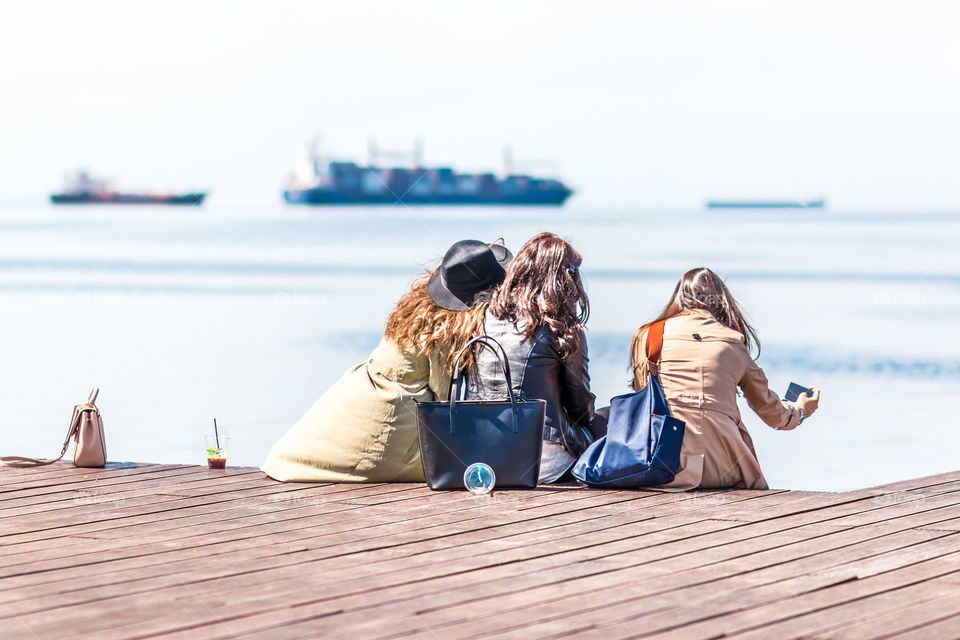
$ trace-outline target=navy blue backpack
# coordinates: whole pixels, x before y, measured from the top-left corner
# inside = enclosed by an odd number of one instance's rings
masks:
[[[631,488],[660,485],[672,481],[678,468],[685,423],[670,416],[665,397],[657,377],[650,372],[647,385],[641,391],[616,397],[611,400],[607,434],[591,444],[575,463],[571,473],[575,478],[591,486],[604,487]],[[652,324],[647,333],[646,350],[648,362],[656,366],[661,356],[664,321]]]

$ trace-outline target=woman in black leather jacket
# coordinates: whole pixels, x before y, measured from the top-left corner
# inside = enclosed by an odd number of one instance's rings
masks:
[[[544,399],[547,403],[543,452],[541,459],[540,483],[548,483],[560,479],[594,438],[605,432],[605,420],[594,412],[595,397],[589,387],[587,347],[583,329],[589,314],[589,302],[579,274],[580,256],[569,243],[550,233],[541,233],[530,239],[515,256],[499,289],[494,293],[484,319],[484,331],[503,346],[508,358],[515,392],[526,399]],[[484,348],[477,355],[476,363],[468,378],[468,397],[475,399],[498,399],[506,396],[505,384],[496,358]]]

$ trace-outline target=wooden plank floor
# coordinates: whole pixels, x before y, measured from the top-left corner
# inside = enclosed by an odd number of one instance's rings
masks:
[[[194,639],[431,638],[719,638],[960,638],[960,472],[845,493],[728,490],[708,492],[599,491],[573,486],[498,491],[492,496],[432,491],[418,484],[280,484],[254,469],[213,470],[183,465],[111,465],[108,469],[84,470],[63,464],[35,469],[0,469],[0,638]]]

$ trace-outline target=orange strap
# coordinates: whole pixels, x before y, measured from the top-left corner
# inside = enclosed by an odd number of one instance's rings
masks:
[[[646,353],[648,363],[658,364],[661,356],[663,336],[665,321],[660,321],[651,325],[647,331],[646,342]]]

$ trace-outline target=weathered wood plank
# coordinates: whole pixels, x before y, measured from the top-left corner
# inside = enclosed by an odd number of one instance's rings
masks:
[[[738,611],[677,628],[670,633],[660,635],[665,638],[703,637],[720,634],[732,635],[739,634],[751,637],[770,637],[768,630],[775,624],[782,624],[779,633],[792,621],[807,614],[816,614],[811,618],[816,620],[820,612],[843,603],[861,601],[872,608],[880,595],[912,584],[941,579],[960,569],[960,553],[956,552],[946,555],[936,556],[928,560],[915,561],[900,568],[859,579],[854,579],[821,589],[794,595],[788,595],[776,602],[754,607],[744,607]]]
[[[749,541],[743,541],[743,555],[727,561],[699,566],[683,571],[664,569],[647,572],[628,571],[620,580],[615,579],[616,573],[609,573],[574,581],[568,581],[518,592],[527,605],[542,601],[547,612],[555,611],[558,605],[568,615],[576,613],[580,608],[594,606],[597,601],[604,603],[601,615],[625,615],[614,610],[618,600],[617,592],[631,587],[629,603],[634,597],[656,592],[659,584],[669,576],[670,587],[676,590],[685,584],[700,585],[728,575],[738,576],[747,571],[757,571],[751,582],[768,582],[774,579],[758,570],[795,557],[800,559],[793,569],[801,574],[817,567],[809,559],[817,554],[833,549],[839,549],[830,559],[834,563],[846,562],[853,553],[849,545],[858,542],[864,535],[859,528],[827,530],[819,535],[817,525],[810,525],[809,529],[814,536],[797,543],[779,544],[764,552],[751,550]],[[434,599],[432,603],[412,601],[409,607],[417,612],[417,617],[435,629],[439,626],[437,619],[446,615],[441,608],[441,603]],[[913,532],[911,526],[918,522],[905,518],[904,522],[887,524],[873,534],[889,536],[893,533],[905,531],[911,535],[904,544],[908,545],[934,536]],[[478,631],[488,632],[494,624],[485,614],[495,610],[495,606],[488,599],[476,610],[488,625],[478,628],[476,620],[464,625],[465,638]],[[452,608],[464,613],[474,606],[469,600]],[[524,621],[535,621],[535,612],[528,607],[523,610]],[[675,598],[681,605],[699,594],[680,594]],[[776,541],[775,535],[760,540],[767,546]],[[516,595],[509,593],[504,596],[510,607]],[[631,584],[649,577],[650,582],[643,585]],[[444,628],[444,637],[460,637],[451,635],[451,630]],[[398,627],[397,621],[391,621],[390,628],[394,630]],[[662,605],[668,602],[660,596],[657,602]],[[343,614],[337,620],[348,620],[349,615]],[[370,615],[358,612],[358,619]],[[710,589],[723,587],[709,587],[703,591],[708,595]],[[590,594],[590,598],[582,598],[585,593]],[[656,565],[655,559],[649,565]],[[439,610],[438,614],[428,614]]]
[[[240,590],[249,591],[250,591],[250,577],[249,575],[245,575],[241,577],[245,579],[242,579],[238,584],[238,589],[240,584],[244,584],[247,585]],[[352,566],[351,567],[349,563],[345,566],[345,570],[349,571],[348,572],[348,573],[353,571],[354,570]],[[599,495],[601,494],[594,493],[594,495]],[[460,494],[461,496],[464,494]],[[121,608],[123,608],[122,605]],[[222,584],[222,579],[221,582]],[[302,588],[301,591],[302,592]],[[302,593],[301,594],[302,597]]]
[[[377,507],[365,507],[363,514],[365,517],[363,522],[354,525],[354,529],[358,526],[362,528],[370,529],[368,520],[369,520],[368,514],[370,510]],[[583,495],[592,495],[594,500],[611,500],[610,495],[604,496],[595,493],[579,492]],[[121,561],[120,565],[132,564],[133,568],[142,569],[141,561],[134,559],[129,562]],[[124,566],[117,567],[115,562],[112,566],[111,576],[117,575],[119,569],[124,569]],[[145,560],[147,564],[160,561],[154,559],[161,554],[157,554],[157,556],[146,556]],[[429,538],[436,538],[442,540],[450,536],[445,533],[426,537]],[[58,572],[47,572],[56,577],[46,579],[53,580],[63,577],[63,574]],[[189,568],[192,572],[196,572],[198,564],[192,560]],[[447,517],[442,514],[433,514],[428,512],[423,514],[434,518],[441,517]],[[393,517],[392,522],[400,523],[409,518],[405,516],[398,519]],[[463,494],[459,494],[447,493],[446,496],[453,498],[459,496],[462,501]],[[215,562],[221,574],[224,570],[224,565],[220,562]],[[9,578],[3,582],[9,585],[12,580],[18,580],[18,578]],[[468,531],[475,527],[468,523],[464,530]],[[518,517],[518,521],[523,525],[524,519]],[[475,503],[475,501],[466,500],[465,504]],[[324,536],[328,533],[325,528],[323,532]],[[581,507],[572,511],[582,511]],[[380,532],[377,536],[382,536],[385,532]],[[393,549],[399,545],[394,544]],[[70,585],[75,582],[71,580]],[[366,536],[369,537],[378,537],[376,536]],[[23,576],[29,578],[32,576]],[[439,497],[437,494],[432,495]]]
[[[199,469],[195,465],[164,465],[133,463],[100,468],[78,469],[70,463],[58,463],[49,467],[44,471],[38,471],[28,468],[17,468],[0,466],[0,498],[9,493],[26,490],[42,489],[72,484],[93,482],[102,478],[144,474],[177,469]]]
[[[929,616],[935,620],[956,611],[957,601],[956,585],[944,581],[942,576],[934,576],[919,582],[912,582],[873,593],[867,601],[862,598],[844,600],[841,604],[823,606],[815,611],[773,622],[766,622],[762,628],[756,628],[731,636],[739,638],[768,638],[772,635],[787,634],[808,637],[826,633],[836,633],[850,638],[863,637],[855,627],[862,626],[868,633],[867,638],[882,632],[871,622],[875,619],[882,619],[892,612],[911,626],[917,622],[904,614],[912,606],[925,607]],[[891,631],[902,630],[896,619],[885,617]],[[960,571],[960,563],[952,562],[953,572]],[[838,599],[851,597],[839,590]],[[915,580],[917,576],[905,575],[906,580]],[[930,611],[930,604],[937,605]]]
[[[943,583],[937,579],[929,582],[911,586],[890,594],[893,602],[885,603],[878,599],[866,603],[858,602],[841,605],[831,611],[831,617],[838,621],[813,637],[825,640],[841,636],[847,640],[872,640],[915,629],[931,620],[937,620],[956,613],[958,609],[958,600],[955,587],[942,588]]]
[[[378,638],[431,634],[437,637],[593,637],[611,640],[652,634],[688,638],[738,634],[748,637],[790,636],[793,627],[810,636],[871,637],[954,629],[959,618],[948,607],[960,593],[960,471],[846,493],[726,491],[674,494],[553,487],[530,491],[499,491],[491,498],[429,491],[422,485],[293,485],[273,482],[252,469],[221,473],[177,464],[93,470],[56,465],[41,469],[0,471],[0,623],[6,637],[115,638],[304,638],[352,636]]]
[[[16,514],[12,513],[13,508],[40,505],[55,508],[73,500],[78,496],[91,495],[97,496],[138,490],[188,481],[200,481],[204,479],[195,468],[181,468],[183,469],[143,470],[139,473],[120,476],[109,475],[95,478],[82,482],[65,483],[54,487],[30,488],[7,492],[0,496],[0,518],[12,517]]]
[[[898,631],[894,633],[876,636],[885,640],[904,640],[908,639],[917,640],[941,640],[945,638],[960,638],[960,613],[956,613],[956,606],[955,612],[941,619],[928,619],[921,622],[916,626]]]
[[[410,529],[406,524],[416,518],[430,518],[425,522],[419,522],[418,532],[443,524],[465,523],[464,531],[473,531],[480,516],[472,513],[479,505],[475,502],[462,500],[462,493],[432,494],[433,503],[414,505],[397,516],[395,507],[363,507],[352,504],[349,494],[344,499],[335,494],[324,498],[319,517],[316,509],[309,509],[310,514],[300,517],[275,519],[271,512],[263,522],[251,524],[240,522],[238,528],[246,529],[240,537],[230,537],[222,523],[208,524],[204,533],[195,526],[183,531],[183,538],[193,538],[197,545],[207,547],[218,543],[244,539],[264,540],[262,544],[274,545],[283,540],[277,533],[308,531],[292,539],[295,541],[329,536],[339,533],[355,532],[350,539],[353,545],[362,540],[373,540]],[[118,544],[109,540],[98,546],[111,552],[126,548],[137,548],[137,557],[144,555],[142,543],[150,540],[148,536],[138,536],[136,542]],[[590,497],[585,491],[579,497],[574,494],[558,494],[542,498],[544,508],[551,503],[551,497],[556,497],[552,504],[574,503],[573,498]],[[430,509],[437,506],[436,500],[460,500],[463,509],[449,509],[436,513]],[[363,521],[358,522],[356,516],[333,520],[326,516],[357,511],[361,508]],[[178,537],[161,534],[158,538],[166,549]],[[293,550],[300,551],[305,548],[302,543],[288,548],[277,548],[276,554]],[[601,495],[592,494],[595,501],[616,499],[612,494]],[[331,544],[316,543],[330,552]],[[525,525],[528,521],[525,517],[516,519]],[[178,550],[187,548],[191,545],[177,545]],[[451,532],[445,531],[441,537],[448,537]],[[385,520],[381,514],[394,516]],[[573,505],[572,511],[583,510]],[[289,516],[289,509],[281,515]],[[313,529],[318,525],[322,525],[323,529]],[[85,564],[92,558],[83,558]],[[395,544],[396,540],[391,537],[390,542]],[[100,558],[105,562],[111,558]],[[197,569],[195,563],[190,568]],[[389,487],[384,487],[386,493]],[[350,494],[355,492],[340,492]]]
[[[870,540],[849,544],[856,532],[836,534],[837,540],[813,539],[799,543],[768,561],[737,558],[724,562],[678,571],[665,570],[647,575],[630,572],[577,579],[487,599],[478,607],[470,601],[455,606],[418,609],[416,615],[390,622],[391,634],[408,624],[410,632],[417,631],[419,622],[435,630],[442,629],[446,638],[469,637],[475,633],[489,634],[511,628],[509,612],[521,605],[524,625],[574,616],[578,621],[600,624],[611,619],[627,619],[641,611],[645,617],[635,623],[649,629],[668,628],[682,620],[690,602],[703,603],[687,615],[701,616],[721,605],[730,608],[740,607],[734,592],[752,589],[752,602],[760,596],[771,601],[779,599],[780,588],[797,593],[850,579],[859,570],[852,563],[872,556],[910,547],[934,538],[909,529]],[[717,592],[730,595],[718,604],[710,602]],[[635,600],[640,597],[649,598],[641,608]],[[810,572],[817,572],[816,580],[809,579]],[[641,580],[648,581],[647,586],[634,584]],[[661,610],[662,614],[653,615],[652,609]],[[618,637],[615,632],[605,631],[611,637]],[[769,550],[758,554],[772,556]]]
[[[403,589],[407,581],[414,580],[413,587],[418,588],[429,586],[427,593],[445,592],[450,589],[442,585],[431,585],[429,578],[456,578],[459,571],[465,568],[446,564],[440,567],[441,574],[437,576],[426,575],[428,571],[436,571],[435,563],[431,563],[422,570],[414,572],[409,566],[403,571],[395,571],[391,586],[395,589]],[[484,558],[466,560],[478,565],[474,569],[485,567],[484,562],[493,569],[507,568],[512,570],[526,562],[539,561],[550,566],[563,565],[564,559],[555,555],[550,549],[538,555],[528,559],[529,553],[524,552],[515,559],[506,563],[502,560],[491,560]],[[244,598],[252,583],[263,580],[272,581],[271,576],[244,574],[243,587],[236,585],[236,597]],[[366,580],[345,580],[335,584],[351,586],[355,584],[359,591],[352,594],[354,598],[367,599],[367,595],[369,578],[376,576],[368,575]],[[291,589],[291,592],[282,596],[288,601],[296,602],[296,598],[303,598],[302,590]],[[350,558],[350,563],[342,570],[347,576],[357,572],[354,559]],[[574,550],[587,551],[592,545],[573,541]],[[373,565],[363,565],[362,570],[369,574]],[[715,521],[720,526],[729,527],[730,523]],[[218,584],[221,588],[225,587],[225,579],[221,579]],[[602,551],[596,551],[601,557],[607,555]],[[536,567],[526,570],[536,574]],[[331,579],[329,570],[323,573]],[[316,587],[322,588],[323,584]]]

